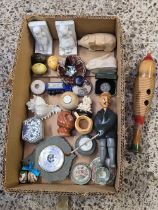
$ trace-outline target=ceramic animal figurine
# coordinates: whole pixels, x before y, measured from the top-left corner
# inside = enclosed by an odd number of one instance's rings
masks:
[[[142,61],[140,64],[138,74],[136,78],[134,92],[134,117],[136,126],[136,130],[133,141],[132,147],[134,152],[136,153],[140,152],[141,134],[142,129],[145,119],[145,118],[149,111],[151,102],[153,97],[155,84],[156,72],[156,64],[153,59],[151,55],[152,54],[147,54],[147,55]]]
[[[110,70],[116,71],[117,67],[117,62],[113,52],[106,54],[103,56],[96,58],[92,59],[86,64],[86,68],[91,72],[95,74],[98,73],[103,73]]]
[[[46,104],[45,100],[41,97],[33,95],[33,99],[29,99],[31,100],[26,103],[26,104],[28,107],[28,109],[32,111],[35,115],[36,116],[42,119],[45,119],[49,117],[53,114],[55,114],[61,111],[60,107],[56,105],[50,105]]]
[[[88,34],[82,37],[78,42],[79,45],[83,47],[87,48],[91,51],[95,51],[100,50],[102,51],[109,52],[113,51],[116,46],[116,38],[113,34],[107,33],[95,33],[93,34]]]
[[[63,111],[58,114],[57,123],[59,127],[57,131],[58,131],[59,135],[63,137],[67,137],[71,136],[71,131],[74,127],[75,123],[74,118],[70,112],[68,111]]]
[[[102,167],[106,166],[106,160],[109,156],[110,160],[110,162],[109,167],[114,168],[116,167],[116,147],[117,127],[117,116],[109,107],[110,102],[111,98],[111,94],[108,92],[104,92],[99,96],[99,100],[100,104],[102,107],[103,108],[99,111],[97,113],[94,120],[94,126],[96,131],[99,135],[99,151],[100,163]]]
[[[56,28],[58,34],[59,40],[59,55],[63,56],[72,55],[76,55],[77,53],[77,46],[76,35],[74,21],[72,20],[68,20],[70,21],[57,21],[55,22]]]
[[[48,27],[46,21],[30,21],[28,24],[28,26],[35,40],[35,53],[39,53],[48,55],[52,54],[52,50],[53,48],[52,44],[53,44],[52,38]]]

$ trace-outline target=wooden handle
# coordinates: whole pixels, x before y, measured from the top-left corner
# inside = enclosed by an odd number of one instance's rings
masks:
[[[133,152],[138,153],[140,152],[140,148],[141,138],[141,129],[139,128],[137,128],[135,133],[132,145],[132,148]]]

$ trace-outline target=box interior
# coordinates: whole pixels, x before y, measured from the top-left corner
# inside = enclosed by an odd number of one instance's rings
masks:
[[[121,71],[120,46],[120,30],[117,22],[117,18],[108,19],[103,19],[91,17],[45,17],[36,16],[24,20],[21,34],[21,38],[17,53],[17,57],[15,65],[15,77],[13,87],[13,95],[11,107],[7,142],[6,153],[5,182],[6,189],[14,190],[41,191],[73,192],[83,193],[96,192],[109,192],[114,193],[119,187],[120,170],[121,152],[121,139],[120,135],[121,119],[121,101],[120,78],[122,74]],[[97,185],[91,182],[84,186],[75,185],[69,178],[62,182],[47,184],[44,180],[40,179],[39,183],[33,184],[19,184],[18,178],[21,165],[21,160],[32,152],[37,145],[24,144],[21,138],[21,133],[22,123],[30,114],[27,110],[26,103],[30,98],[32,96],[29,89],[30,84],[33,79],[37,79],[37,76],[33,75],[30,70],[31,64],[31,55],[33,54],[34,46],[34,41],[27,26],[28,21],[33,20],[46,20],[54,41],[53,46],[53,54],[58,55],[58,39],[55,27],[55,20],[73,19],[75,22],[75,27],[78,40],[83,36],[89,33],[106,32],[115,34],[117,38],[117,47],[115,52],[118,63],[118,69],[117,92],[116,96],[112,98],[111,108],[118,114],[118,126],[117,149],[117,173],[115,183],[115,185],[104,185],[106,186]],[[56,129],[56,120],[57,116],[53,116],[44,121],[45,133],[45,137],[58,135]],[[80,47],[78,49],[78,55],[86,62],[92,58],[101,56],[105,54],[105,52],[91,52],[84,48]],[[52,70],[39,78],[46,81],[55,81],[60,80]],[[43,94],[43,97],[48,103],[59,104],[60,95],[55,96],[51,96],[47,94]],[[101,108],[97,100],[97,96],[95,95],[93,90],[90,95],[92,98],[94,103],[92,107],[94,113]],[[79,158],[72,163],[79,162],[90,162],[96,156],[97,152],[94,155],[87,157],[79,155]],[[95,77],[91,73],[88,78],[92,83],[94,89]],[[74,136],[67,139],[72,147],[75,144]],[[51,126],[54,121],[55,126]]]

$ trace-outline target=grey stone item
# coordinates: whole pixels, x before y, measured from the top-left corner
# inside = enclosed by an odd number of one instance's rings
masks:
[[[40,175],[44,180],[48,182],[57,181],[61,181],[65,179],[69,174],[69,171],[72,164],[73,159],[76,157],[73,153],[69,156],[65,156],[65,160],[61,168],[58,170],[54,172],[47,172],[40,167],[38,162],[41,151],[45,148],[51,145],[54,145],[58,147],[65,153],[69,153],[71,152],[71,148],[64,138],[57,136],[55,137],[49,137],[40,143],[32,154],[23,160],[23,164],[28,164],[30,160],[31,162],[32,160],[35,164],[34,163],[34,168],[36,168],[40,171]]]

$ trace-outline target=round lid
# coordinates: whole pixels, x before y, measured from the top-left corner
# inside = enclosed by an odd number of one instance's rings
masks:
[[[64,156],[63,152],[58,146],[52,145],[47,147],[42,150],[39,156],[38,163],[39,165],[44,171],[49,172],[54,172],[58,170],[63,166],[64,160]]]
[[[98,167],[96,171],[96,178],[95,182],[98,184],[103,185],[107,184],[108,181],[110,177],[110,173],[108,169],[105,167]]]
[[[91,171],[87,164],[83,163],[79,163],[75,165],[74,165],[71,172],[71,180],[75,183],[81,185],[85,184],[89,182],[91,178]]]
[[[73,98],[69,95],[65,95],[63,99],[64,103],[67,104],[71,103],[72,99]]]
[[[80,150],[85,151],[90,151],[92,149],[93,145],[92,141],[89,141],[90,137],[89,139],[87,136],[83,136],[85,137],[82,137],[79,141],[78,145],[81,146],[80,149]],[[85,144],[82,146],[80,145]]]

